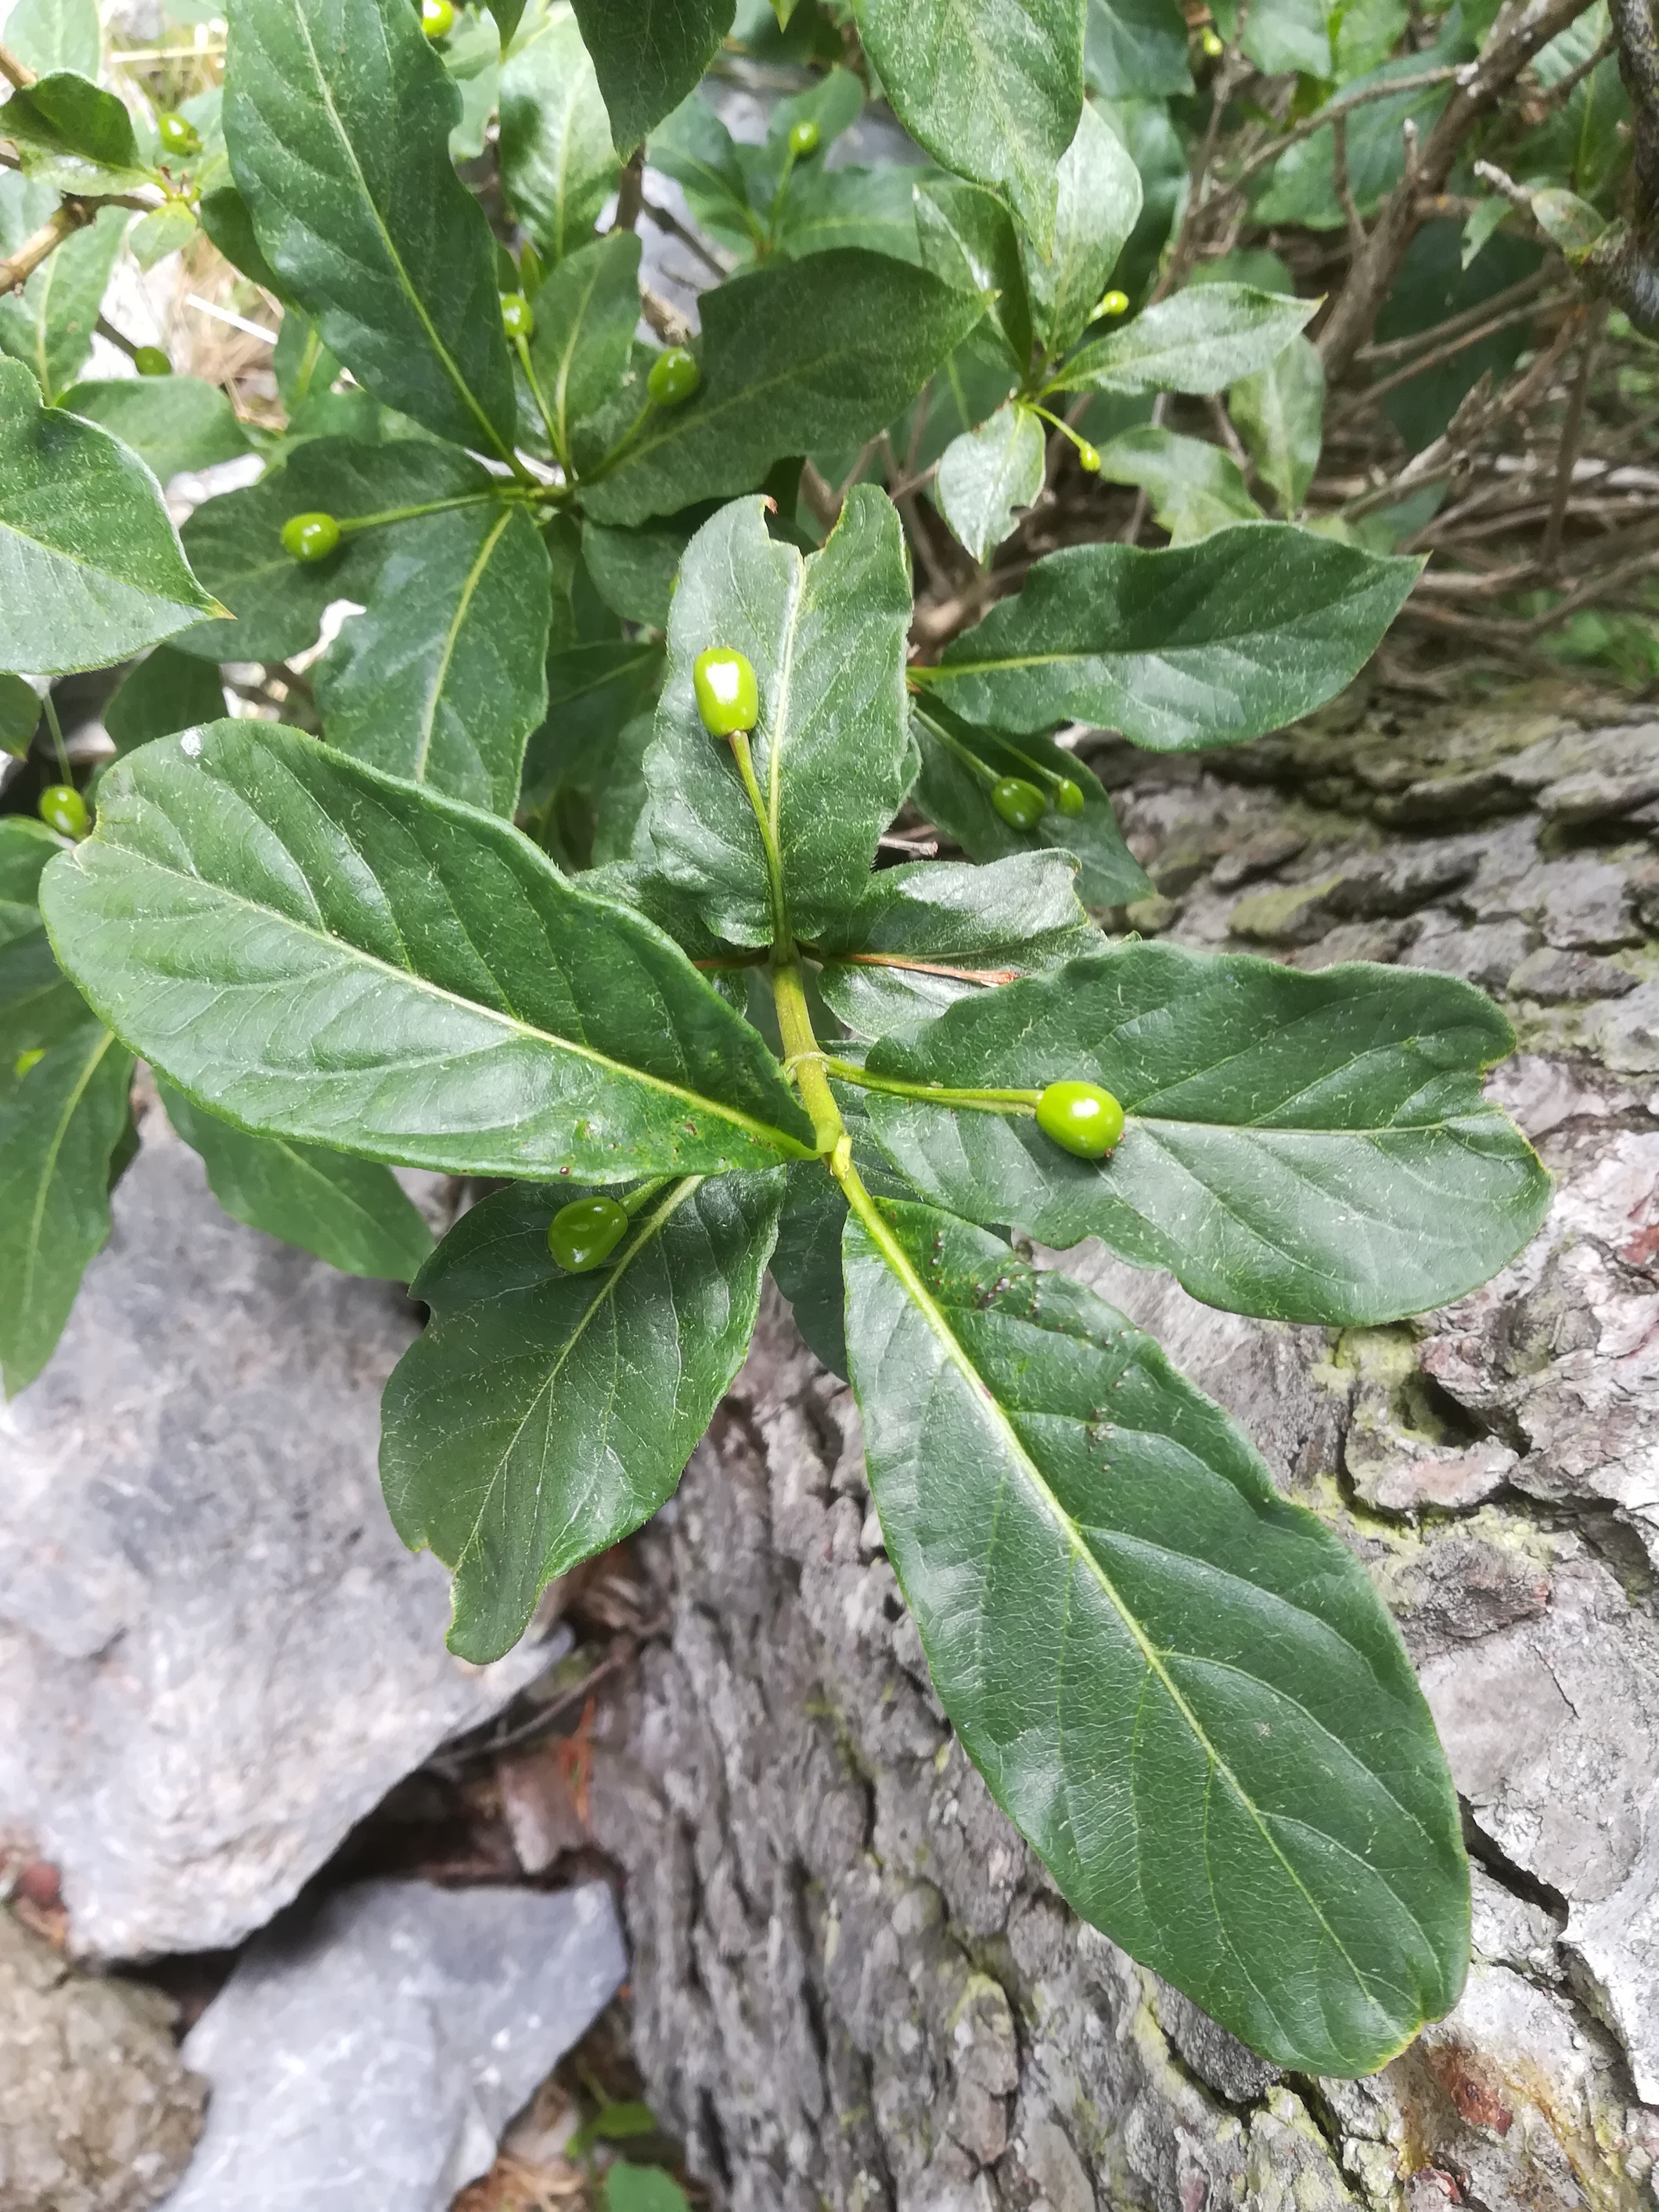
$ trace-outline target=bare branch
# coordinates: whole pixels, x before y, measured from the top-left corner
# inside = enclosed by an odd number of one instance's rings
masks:
[[[3,46],[0,44],[0,74],[7,77],[17,90],[26,90],[37,81],[37,75]]]
[[[65,200],[53,216],[9,258],[0,260],[0,297],[21,287],[40,264],[69,237],[91,220],[94,210],[82,201]]]
[[[1550,514],[1540,556],[1540,565],[1546,573],[1553,573],[1559,557],[1588,393],[1606,312],[1604,302],[1594,311],[1586,326],[1577,374],[1571,393],[1561,434]]]

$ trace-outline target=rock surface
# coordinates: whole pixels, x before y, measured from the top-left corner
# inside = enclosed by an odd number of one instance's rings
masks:
[[[553,1895],[512,1887],[446,1891],[424,1883],[376,1882],[337,1893],[314,1915],[296,1907],[247,1949],[228,1983],[186,2039],[185,2059],[212,2084],[207,2125],[190,2171],[166,2203],[170,2212],[447,2212],[455,2193],[490,2166],[502,2128],[617,1991],[627,1966],[610,1890],[599,1883]]]
[[[200,2129],[206,2084],[185,2070],[170,2032],[173,2007],[157,1991],[80,1975],[49,1945],[0,1908],[0,2212],[143,2212],[166,2193],[185,2167]]]
[[[1548,708],[1281,738],[1198,761],[1109,756],[1129,838],[1160,888],[1158,921],[1179,941],[1266,951],[1308,967],[1360,956],[1451,969],[1500,992],[1533,956],[1553,992],[1509,999],[1525,1048],[1496,1082],[1559,1178],[1559,1202],[1534,1247],[1485,1291],[1408,1327],[1341,1333],[1258,1323],[1199,1307],[1175,1285],[1083,1249],[1065,1260],[1143,1325],[1250,1431],[1285,1489],[1325,1516],[1370,1565],[1422,1668],[1467,1808],[1475,1858],[1475,1963],[1460,2006],[1382,2073],[1360,2083],[1280,2078],[1068,1911],[950,1737],[880,1542],[848,1394],[812,1363],[775,1302],[745,1374],[642,1553],[674,1626],[601,1716],[592,1787],[595,1830],[626,1868],[637,2036],[656,2109],[686,2133],[695,2165],[737,2212],[1087,2212],[1139,2205],[1169,2212],[1431,2212],[1466,2201],[1495,2212],[1623,2212],[1650,2203],[1659,2100],[1659,896],[1644,808],[1659,762],[1659,725]]]
[[[559,1650],[531,1644],[483,1672],[447,1655],[447,1578],[434,1559],[405,1553],[387,1521],[376,1475],[380,1386],[416,1328],[415,1312],[394,1287],[355,1280],[227,1218],[208,1192],[200,1163],[151,1112],[138,1156],[116,1191],[112,1244],[92,1266],[64,1340],[43,1376],[0,1412],[0,1842],[58,1866],[76,1950],[108,1959],[233,1945],[291,1899],[354,1824],[441,1741],[489,1717]]]

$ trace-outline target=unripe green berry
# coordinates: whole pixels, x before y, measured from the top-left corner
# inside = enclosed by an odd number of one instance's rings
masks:
[[[791,126],[788,135],[788,149],[798,159],[805,159],[817,151],[821,140],[820,125],[812,118],[801,118]]]
[[[61,836],[77,841],[86,836],[89,824],[88,812],[84,800],[76,787],[68,784],[55,784],[44,788],[40,796],[37,807],[40,818]]]
[[[182,159],[195,155],[202,150],[202,141],[195,126],[181,115],[171,112],[161,114],[157,122],[157,134],[163,153]]]
[[[19,1054],[14,1064],[14,1073],[15,1079],[21,1080],[46,1057],[45,1048],[34,1048],[27,1049]]]
[[[1101,456],[1097,449],[1091,443],[1085,441],[1079,445],[1077,449],[1079,466],[1085,473],[1097,473],[1102,466]]]
[[[1000,779],[991,791],[991,804],[999,816],[1012,828],[1024,831],[1034,828],[1047,811],[1047,802],[1042,791],[1030,782],[1014,775]]]
[[[647,392],[652,401],[660,406],[675,406],[690,398],[700,387],[702,374],[696,357],[684,347],[672,347],[659,355],[647,376]]]
[[[1200,49],[1205,57],[1211,59],[1219,58],[1224,51],[1224,41],[1213,28],[1206,28],[1202,33],[1200,40]]]
[[[446,38],[453,29],[456,20],[455,9],[449,0],[422,0],[421,13],[422,29],[428,39],[435,41]]]
[[[1114,289],[1104,293],[1096,313],[1101,316],[1118,316],[1127,313],[1129,306],[1128,295],[1121,289]]]
[[[162,349],[154,346],[143,346],[137,349],[133,356],[134,367],[140,376],[160,377],[173,374],[173,365],[169,356]]]
[[[1064,1080],[1050,1084],[1042,1093],[1036,1110],[1038,1125],[1050,1139],[1073,1156],[1087,1159],[1101,1159],[1115,1147],[1124,1133],[1125,1118],[1120,1102],[1103,1088],[1086,1081]]]
[[[282,527],[281,542],[285,550],[298,562],[311,563],[325,560],[337,549],[343,535],[339,523],[331,514],[310,513],[294,516]]]
[[[501,295],[501,305],[503,329],[509,341],[528,341],[533,334],[535,325],[534,311],[528,299],[521,293]]]
[[[1085,793],[1077,782],[1069,778],[1061,778],[1054,787],[1054,797],[1057,811],[1063,816],[1074,818],[1083,814],[1086,804]]]
[[[710,647],[699,655],[693,666],[694,691],[700,716],[710,736],[725,738],[751,731],[758,720],[759,702],[757,681],[752,664],[740,653],[726,647]]]
[[[598,1196],[570,1201],[554,1215],[548,1231],[548,1247],[552,1257],[566,1272],[580,1273],[594,1270],[608,1258],[627,1232],[630,1218],[623,1206],[611,1199]]]

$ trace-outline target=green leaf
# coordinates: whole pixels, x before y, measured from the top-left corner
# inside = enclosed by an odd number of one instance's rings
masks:
[[[1162,391],[1200,394],[1215,392],[1273,361],[1316,313],[1321,302],[1261,291],[1249,285],[1217,283],[1192,286],[1149,307],[1127,326],[1084,348],[1053,378],[1052,391],[1095,391],[1127,395]]]
[[[510,818],[517,806],[526,743],[545,714],[550,577],[547,553],[526,508],[492,500],[391,526],[368,605],[346,622],[316,671],[316,698],[328,743],[394,775]]]
[[[39,879],[47,861],[64,848],[61,840],[43,823],[29,816],[0,815],[0,947],[41,929],[38,904]]]
[[[265,255],[330,347],[370,392],[440,434],[501,455],[512,451],[516,404],[498,303],[493,241],[483,211],[453,173],[447,147],[459,99],[408,0],[246,0],[231,12],[225,115],[234,170]]]
[[[948,1006],[1026,974],[1044,972],[1099,948],[1100,939],[1078,901],[1076,860],[1068,852],[1021,853],[981,866],[924,862],[878,871],[870,878],[860,902],[808,949],[823,965],[818,985],[825,1003],[854,1033],[871,1038],[934,1016]]]
[[[1030,1268],[1000,1242],[924,1206],[883,1207],[880,1250],[861,1224],[847,1231],[848,1334],[871,1482],[889,1554],[921,1635],[935,1689],[967,1751],[1075,1909],[1266,2057],[1308,2073],[1353,2076],[1376,2069],[1456,2000],[1468,1960],[1469,1899],[1456,1799],[1433,1725],[1397,1633],[1358,1560],[1312,1515],[1277,1498],[1266,1468],[1238,1428],[1173,1369],[1156,1344],[1080,1285]]]
[[[1407,0],[1343,0],[1343,3],[1332,10],[1328,31],[1334,56],[1333,75],[1337,87],[1346,87],[1387,59],[1404,33],[1411,17]]]
[[[687,550],[668,628],[668,671],[647,772],[653,796],[641,849],[664,878],[685,889],[707,922],[731,944],[758,945],[771,942],[772,923],[760,836],[727,745],[708,737],[693,697],[692,663],[711,644],[730,647],[747,655],[758,677],[762,716],[751,739],[756,769],[782,857],[785,884],[797,933],[809,939],[860,897],[879,837],[904,797],[908,745],[902,672],[912,597],[902,531],[896,511],[881,491],[855,485],[823,551],[809,558],[769,537],[761,501],[732,503],[703,527]]]
[[[204,1159],[215,1197],[231,1218],[309,1252],[345,1273],[409,1283],[434,1250],[432,1231],[390,1169],[323,1148],[249,1133],[198,1108],[165,1082],[158,1089],[174,1130]]]
[[[1082,104],[1085,0],[852,0],[860,35],[896,112],[913,137],[945,167],[975,182],[1005,191],[1040,249],[1047,252],[1054,240],[1058,165],[1076,132]]]
[[[101,425],[141,457],[163,484],[181,471],[199,471],[249,452],[249,441],[226,393],[216,386],[188,375],[81,381],[63,393],[58,403],[65,410]]]
[[[21,1079],[16,1068],[20,1055],[49,1048],[88,1023],[89,1017],[85,1000],[57,965],[39,911],[14,906],[9,918],[16,934],[0,933],[0,1105],[16,1094]]]
[[[554,264],[592,239],[593,228],[619,176],[605,109],[592,66],[576,23],[569,18],[544,18],[504,65],[501,80],[499,152],[502,185],[508,204],[546,261]]]
[[[1140,217],[1143,196],[1139,173],[1121,140],[1091,105],[1085,104],[1075,137],[1059,165],[1057,210],[1053,254],[1045,258],[1028,243],[1024,249],[1025,272],[1037,335],[1048,356],[1058,356],[1075,343],[1097,305],[1120,255]]]
[[[732,23],[734,0],[574,0],[574,12],[608,111],[613,143],[623,157],[632,154],[654,126],[683,100],[702,78]]]
[[[652,165],[682,185],[693,215],[714,234],[753,244],[764,233],[750,202],[748,180],[734,140],[700,92],[694,90],[652,131],[649,150]]]
[[[224,717],[225,697],[218,665],[181,653],[169,644],[157,647],[125,678],[104,712],[104,726],[119,753],[130,752],[154,739]]]
[[[1419,564],[1318,539],[1286,524],[1236,525],[1191,547],[1150,551],[1109,544],[1067,548],[1034,564],[1023,590],[949,647],[937,669],[913,671],[967,719],[1013,731],[1039,731],[1073,720],[1120,730],[1134,743],[1158,750],[1185,750],[1254,737],[1296,720],[1342,690],[1370,656],[1410,590]]]
[[[1528,201],[1532,213],[1542,233],[1571,260],[1577,262],[1588,253],[1608,226],[1608,218],[1582,197],[1563,188],[1547,187],[1530,191]]]
[[[1151,100],[1189,94],[1194,88],[1188,61],[1188,28],[1175,0],[1090,0],[1085,43],[1085,73],[1090,87],[1109,100]]]
[[[478,1664],[501,1656],[519,1640],[545,1583],[635,1530],[667,1500],[748,1351],[781,1199],[781,1176],[683,1176],[642,1198],[630,1230],[610,1261],[587,1273],[566,1273],[548,1253],[548,1222],[572,1190],[524,1188],[497,1193],[462,1217],[412,1287],[432,1310],[431,1324],[400,1362],[386,1391],[380,1470],[389,1510],[406,1545],[432,1550],[456,1573],[451,1649]]]
[[[18,59],[41,76],[67,70],[88,79],[96,79],[100,67],[102,40],[97,0],[17,0],[4,20],[4,42]]]
[[[1404,174],[1403,123],[1411,119],[1425,140],[1451,95],[1449,84],[1363,101],[1348,115],[1346,131],[1348,177],[1355,203],[1362,215],[1372,214]],[[1334,185],[1332,132],[1324,129],[1290,147],[1275,162],[1253,208],[1254,221],[1263,225],[1302,225],[1319,230],[1340,229],[1346,220]],[[1451,34],[1455,15],[1449,15],[1440,45],[1387,63],[1344,88],[1347,94],[1464,59],[1468,51]]]
[[[283,279],[270,265],[255,233],[252,216],[245,198],[234,184],[226,184],[202,195],[197,212],[204,234],[232,265],[278,300],[287,302],[291,295]]]
[[[629,524],[753,487],[775,461],[807,451],[860,443],[891,422],[980,318],[979,300],[890,256],[840,248],[795,263],[764,266],[705,293],[701,299],[702,386],[690,403],[654,412],[617,465],[585,487],[584,510],[600,523]]]
[[[41,76],[27,89],[15,91],[0,110],[0,136],[9,137],[17,145],[23,170],[32,179],[64,195],[122,192],[154,181],[153,173],[141,158],[127,109],[118,97],[74,71],[58,70]]]
[[[1260,519],[1261,510],[1250,496],[1243,473],[1230,454],[1216,445],[1148,424],[1122,434],[1100,448],[1102,477],[1109,481],[1139,486],[1147,492],[1156,524],[1169,532],[1173,544],[1190,544],[1238,521]]]
[[[939,461],[936,483],[937,504],[953,532],[975,560],[984,562],[1015,527],[1016,514],[1033,505],[1044,488],[1047,439],[1042,421],[1029,408],[1010,402],[981,425],[952,441]]]
[[[838,248],[861,248],[920,265],[921,258],[916,224],[915,172],[897,164],[875,168],[798,169],[791,181],[777,224],[775,251],[797,259]]]
[[[0,358],[0,666],[54,673],[108,665],[173,634],[216,606],[191,574],[155,479],[147,468],[105,431],[41,404],[34,378],[20,363]]]
[[[607,2167],[605,2177],[605,2212],[688,2212],[689,2200],[673,2177],[661,2168],[639,2166],[618,2160]]]
[[[990,317],[1022,376],[1029,367],[1032,340],[1031,315],[1018,237],[1006,208],[990,192],[952,178],[925,175],[915,185],[915,213],[923,264],[946,283],[979,294],[987,303]]]
[[[64,242],[29,277],[20,296],[0,297],[0,350],[28,364],[48,400],[72,381],[91,350],[96,321],[130,217],[121,209],[109,208]],[[0,172],[0,253],[11,253],[50,217],[58,204],[56,194],[12,173]]]
[[[1481,1073],[1513,1049],[1514,1037],[1498,1009],[1466,982],[1423,971],[1349,964],[1310,974],[1247,956],[1208,956],[1135,941],[950,1009],[929,1028],[872,1049],[872,1073],[956,1086],[1036,1088],[1071,1077],[1102,1083],[1124,1106],[1128,1133],[1105,1163],[1082,1162],[1053,1146],[1033,1120],[872,1095],[870,1120],[885,1152],[925,1195],[974,1220],[1017,1223],[1057,1248],[1094,1234],[1133,1265],[1168,1268],[1195,1297],[1230,1310],[1301,1322],[1373,1325],[1448,1304],[1491,1278],[1534,1234],[1549,1203],[1550,1180],[1514,1124],[1481,1094]]]
[[[1325,0],[1252,0],[1242,9],[1237,0],[1214,0],[1212,12],[1218,29],[1229,41],[1238,38],[1243,54],[1267,75],[1299,72],[1317,81],[1329,80],[1334,68]]]
[[[17,759],[26,758],[41,714],[41,703],[38,693],[22,677],[12,673],[0,672],[0,751]]]
[[[1273,363],[1234,384],[1228,395],[1228,411],[1263,481],[1272,489],[1287,520],[1299,513],[1317,468],[1322,447],[1325,383],[1322,362],[1316,345],[1298,334]]]
[[[1074,857],[1080,865],[1078,893],[1089,907],[1122,906],[1152,893],[1152,884],[1125,845],[1109,798],[1091,770],[1075,756],[1039,733],[1020,736],[1012,748],[993,732],[975,729],[951,720],[950,726],[958,743],[986,762],[999,776],[1012,774],[1032,781],[1030,763],[1073,781],[1085,794],[1084,813],[1065,817],[1051,808],[1030,831],[1019,831],[1004,821],[991,805],[987,784],[924,727],[917,725],[922,765],[915,798],[925,816],[975,860],[985,864],[1009,856],[1056,851]]]
[[[134,258],[141,269],[149,271],[172,252],[184,251],[194,240],[198,227],[196,217],[188,206],[174,200],[142,217],[134,225],[128,240]]]
[[[675,581],[692,532],[672,523],[634,530],[611,529],[587,520],[582,529],[582,556],[597,591],[608,606],[628,620],[665,631]]]
[[[532,1179],[567,1174],[604,1183],[645,1175],[772,1165],[810,1144],[810,1126],[763,1043],[652,925],[573,884],[509,824],[408,786],[275,725],[236,720],[149,747],[116,764],[100,785],[97,831],[47,872],[42,906],[58,955],[102,1016],[192,1099],[242,1127],[405,1164]]]
[[[66,1322],[86,1267],[108,1238],[111,1224],[108,1197],[111,1158],[127,1121],[132,1059],[106,1030],[85,1019],[47,1051],[0,1109],[0,1381],[12,1397],[43,1369]]]
[[[535,296],[536,328],[530,352],[540,391],[550,415],[555,455],[568,467],[576,434],[615,397],[627,374],[641,308],[639,277],[641,246],[635,234],[621,230],[568,253],[557,264]]]

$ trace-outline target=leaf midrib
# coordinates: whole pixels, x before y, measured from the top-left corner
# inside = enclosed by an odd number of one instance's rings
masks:
[[[500,516],[489,532],[465,579],[428,690],[421,721],[420,738],[411,781],[424,785],[440,703],[458,642],[472,600],[500,540],[513,519],[514,509],[503,504]]]

